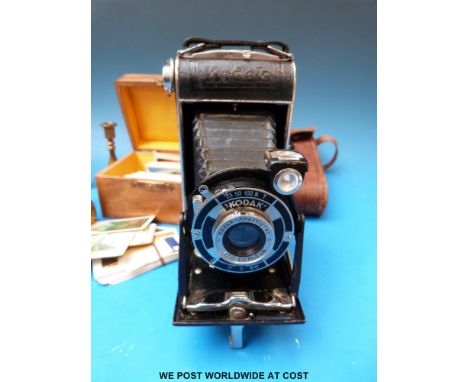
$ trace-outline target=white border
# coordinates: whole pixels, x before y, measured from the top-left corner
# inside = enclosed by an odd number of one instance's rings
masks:
[[[1,218],[2,274],[0,278],[2,302],[1,326],[2,360],[0,371],[0,381],[85,381],[90,379],[90,130],[90,2],[45,1],[2,2],[0,6],[0,33],[2,37],[2,58],[0,62],[2,77],[1,95],[3,144],[0,153],[2,183],[0,188]]]
[[[467,381],[468,306],[468,250],[466,238],[467,227],[468,169],[467,148],[468,112],[467,7],[464,1],[392,1],[379,1],[378,32],[378,315],[378,374],[380,382],[423,381]]]
[[[378,188],[379,304],[379,381],[468,381],[466,360],[468,337],[466,220],[468,215],[466,169],[468,63],[466,53],[467,7],[464,1],[391,1],[379,2]],[[4,271],[0,279],[2,294],[2,344],[4,351],[0,380],[87,381],[90,372],[89,281],[89,167],[90,2],[30,1],[26,2],[3,2],[0,10],[3,58],[0,63],[2,72],[2,123],[5,143],[0,151],[2,167],[2,265]],[[290,10],[300,9],[298,4]]]

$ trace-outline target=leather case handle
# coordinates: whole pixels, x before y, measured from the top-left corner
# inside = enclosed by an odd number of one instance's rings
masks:
[[[323,213],[326,207],[328,198],[328,188],[325,176],[325,170],[331,167],[337,159],[338,153],[338,146],[337,141],[333,137],[326,135],[315,139],[313,134],[317,131],[315,127],[311,127],[300,129],[292,129],[290,136],[290,140],[294,149],[304,155],[308,162],[309,167],[308,171],[305,175],[303,186],[294,197],[297,209],[306,215],[319,216]],[[333,156],[328,162],[324,164],[321,159],[318,150],[318,146],[326,142],[332,143],[336,149]]]
[[[291,59],[292,55],[289,50],[289,46],[285,43],[280,41],[260,41],[238,40],[214,40],[196,37],[192,37],[185,40],[182,46],[183,49],[187,50],[183,52],[188,52],[193,53],[215,49],[220,49],[223,47],[249,47],[252,49],[262,50],[275,55],[281,58]],[[192,46],[197,43],[199,45]],[[274,48],[279,47],[280,49]]]
[[[335,138],[331,136],[327,135],[323,135],[325,136],[321,136],[314,140],[317,146],[325,142],[329,142],[333,144],[335,149],[333,157],[325,164],[323,164],[324,171],[325,170],[326,170],[332,166],[335,162],[338,156],[338,144]]]
[[[268,47],[273,45],[280,47],[284,53],[289,53],[289,46],[285,43],[281,41],[261,41],[239,40],[213,40],[204,38],[196,37],[191,37],[186,39],[183,43],[182,47],[187,48],[191,46],[191,45],[203,43],[206,47],[206,49],[215,48],[219,48],[223,46],[248,46],[253,48],[268,49]]]
[[[291,130],[290,138],[292,142],[301,142],[303,145],[306,141],[310,141],[310,144],[314,144],[318,146],[323,143],[328,142],[332,143],[335,149],[333,157],[326,163],[322,164],[324,169],[325,170],[331,167],[335,162],[338,156],[338,144],[335,138],[331,136],[327,135],[321,136],[315,139],[313,135],[317,129],[314,127],[309,127],[307,128],[295,129]]]

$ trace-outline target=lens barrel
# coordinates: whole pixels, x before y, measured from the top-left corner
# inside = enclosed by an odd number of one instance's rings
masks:
[[[274,229],[268,217],[259,211],[252,208],[238,208],[224,213],[219,216],[215,224],[213,233],[215,246],[216,246],[222,258],[231,263],[246,263],[259,260],[266,255],[273,245]]]
[[[266,237],[261,228],[254,224],[250,223],[242,223],[242,222],[234,225],[227,230],[224,236],[223,241],[224,247],[230,252],[240,257],[250,256],[255,254],[264,246]]]

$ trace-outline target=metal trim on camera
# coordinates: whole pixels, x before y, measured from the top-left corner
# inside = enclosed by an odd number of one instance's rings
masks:
[[[275,150],[271,151],[266,151],[264,155],[267,167],[271,171],[272,177],[272,183],[275,191],[283,195],[292,195],[299,191],[303,183],[304,176],[308,169],[308,165],[306,159],[301,153],[291,150]]]
[[[273,183],[275,190],[279,193],[285,195],[291,195],[299,191],[301,187],[303,182],[303,178],[301,174],[296,170],[291,168],[287,168],[280,171],[275,175]]]
[[[174,84],[175,70],[174,61],[171,57],[170,60],[169,58],[164,66],[163,65],[162,72],[163,86],[166,91],[166,94],[169,96],[172,92]]]
[[[263,190],[252,188],[236,188],[231,190],[224,190],[205,200],[199,207],[192,226],[192,238],[196,252],[202,258],[212,267],[221,270],[234,273],[246,273],[258,271],[270,266],[282,257],[286,252],[294,231],[294,224],[291,213],[285,204],[276,196]],[[246,251],[245,255],[230,249],[226,242],[226,235],[232,226],[247,223],[259,228],[264,238],[259,246],[257,242],[247,247],[251,252]],[[199,197],[194,198],[199,204]]]

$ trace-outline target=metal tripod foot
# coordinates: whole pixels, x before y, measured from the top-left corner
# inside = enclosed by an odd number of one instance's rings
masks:
[[[236,349],[243,348],[244,344],[243,343],[243,332],[244,326],[242,325],[237,325],[235,326],[230,326],[230,330],[231,334],[230,333],[229,340],[230,346],[232,349]]]

